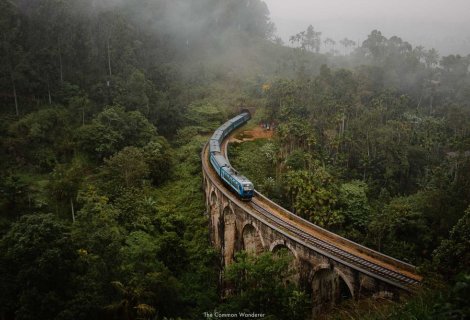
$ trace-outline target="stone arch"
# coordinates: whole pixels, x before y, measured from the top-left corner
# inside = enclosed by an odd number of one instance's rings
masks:
[[[335,271],[338,275],[340,279],[340,285],[344,286],[340,288],[340,292],[342,296],[341,301],[346,299],[355,298],[355,293],[354,288],[352,284],[348,279],[346,276],[339,268],[335,267],[334,269]]]
[[[223,210],[223,254],[225,266],[229,265],[233,260],[235,248],[236,238],[236,218],[235,214],[232,209],[228,204]]]
[[[342,272],[338,269],[329,264],[321,264],[321,266],[326,266],[326,268],[318,267],[313,276],[312,283],[312,301],[313,313],[314,315],[329,309],[345,300],[353,297],[353,292],[352,287]]]
[[[209,203],[211,206],[215,206],[218,202],[217,194],[216,193],[214,188],[210,193]]]
[[[272,242],[270,246],[269,251],[274,253],[276,251],[282,248],[286,248],[293,256],[295,260],[298,260],[298,255],[295,249],[288,243],[284,240],[277,240],[273,242]]]
[[[263,251],[264,247],[264,242],[260,232],[256,226],[250,222],[245,222],[245,223],[242,229],[242,249],[248,252],[251,252],[257,255]]]
[[[287,280],[286,278],[286,283],[290,283],[289,282],[298,284],[300,281],[300,261],[297,252],[289,243],[284,240],[277,240],[272,243],[271,244],[270,248],[270,252],[274,253],[279,250],[282,249],[286,249],[293,258],[289,265],[289,271],[292,272],[292,276],[290,276]]]
[[[328,269],[330,268],[330,264],[327,262],[323,262],[319,264],[314,267],[312,271],[313,271],[312,278],[316,272],[322,269]]]

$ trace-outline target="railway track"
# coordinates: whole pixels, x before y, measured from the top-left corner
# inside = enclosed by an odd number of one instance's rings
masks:
[[[413,291],[419,287],[422,277],[417,274],[414,266],[362,246],[319,227],[297,216],[276,204],[261,194],[257,192],[250,203],[243,202],[236,197],[219,181],[217,176],[208,163],[207,145],[203,151],[203,164],[204,170],[208,170],[214,183],[218,184],[226,196],[237,202],[242,207],[246,208],[247,212],[263,223],[280,231],[293,240],[314,250],[327,257],[370,276],[408,291]],[[221,150],[227,160],[227,147],[229,138],[224,140]]]

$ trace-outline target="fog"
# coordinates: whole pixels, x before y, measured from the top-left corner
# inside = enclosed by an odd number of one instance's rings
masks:
[[[276,25],[278,35],[288,44],[288,37],[306,29],[309,24],[313,25],[316,31],[322,32],[322,39],[329,37],[337,41],[346,37],[352,40],[362,42],[373,29],[379,29],[385,37],[396,35],[409,42],[414,46],[422,45],[429,49],[433,47],[443,55],[459,53],[465,55],[470,54],[470,0],[393,0],[331,0],[327,1],[309,0],[265,0],[271,13],[271,19]]]

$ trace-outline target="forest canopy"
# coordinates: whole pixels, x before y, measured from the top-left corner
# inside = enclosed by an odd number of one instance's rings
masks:
[[[311,291],[284,280],[291,275],[289,255],[265,253],[257,258],[243,251],[235,257],[235,263],[224,271],[219,253],[211,244],[201,180],[200,151],[214,129],[244,108],[254,110],[255,121],[275,124],[274,139],[232,146],[229,153],[235,167],[248,176],[259,190],[302,217],[349,238],[419,266],[434,279],[445,278],[454,289],[432,301],[443,308],[426,309],[431,316],[444,312],[465,313],[459,282],[468,285],[470,188],[470,56],[452,55],[441,57],[435,49],[415,46],[394,35],[388,38],[375,29],[362,44],[342,40],[343,51],[334,51],[334,39],[323,39],[321,31],[311,26],[293,36],[287,46],[276,36],[267,5],[261,0],[200,1],[8,0],[0,2],[0,275],[0,319],[199,319],[205,311],[258,308],[274,319],[302,319],[310,307]],[[234,294],[224,297],[219,281],[232,282]]]

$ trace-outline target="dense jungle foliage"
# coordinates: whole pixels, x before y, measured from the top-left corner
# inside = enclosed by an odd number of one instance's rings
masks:
[[[9,0],[0,2],[0,51],[0,319],[199,319],[210,310],[263,312],[271,319],[304,319],[309,311],[309,294],[283,280],[290,275],[289,256],[284,252],[253,257],[241,251],[232,267],[221,270],[219,253],[211,247],[201,182],[200,151],[213,129],[243,108],[256,108],[256,121],[275,122],[275,139],[243,144],[231,150],[237,167],[255,182],[255,187],[307,219],[386,253],[422,266],[435,277],[450,280],[447,296],[432,290],[422,309],[404,309],[411,315],[426,311],[426,316],[468,315],[468,305],[460,301],[470,286],[468,277],[470,220],[470,57],[455,56],[439,57],[437,51],[412,46],[397,37],[386,38],[376,30],[354,51],[348,42],[344,56],[320,52],[320,34],[311,27],[292,38],[292,47],[286,47],[276,38],[266,5],[261,0],[201,1]],[[232,285],[232,295],[222,296],[219,285],[221,277]],[[390,312],[385,311],[375,317],[386,318]]]

